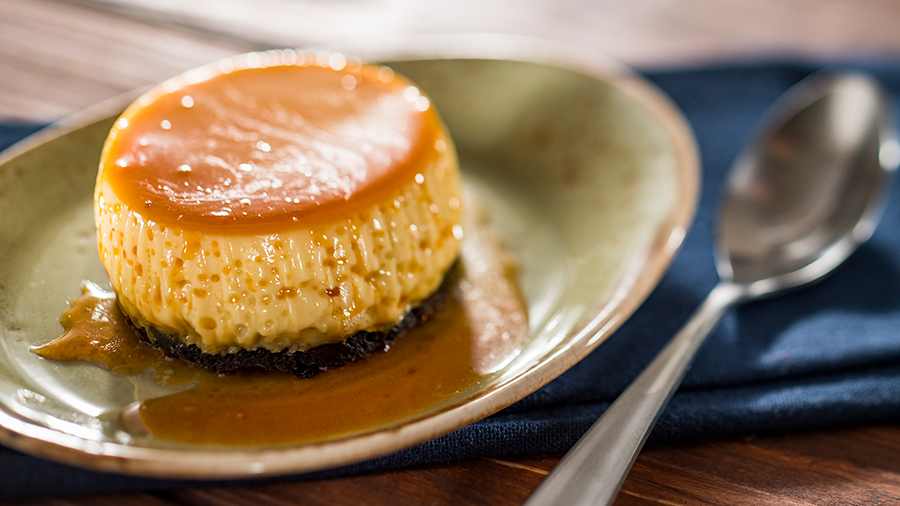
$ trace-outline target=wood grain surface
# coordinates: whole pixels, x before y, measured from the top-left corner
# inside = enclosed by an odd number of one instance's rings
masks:
[[[671,446],[655,445],[644,450],[624,485],[616,506],[701,504],[729,506],[774,505],[900,505],[900,429],[895,426],[878,426],[807,433],[748,437],[736,440],[696,442]],[[184,490],[166,492],[118,494],[72,498],[44,498],[18,502],[14,504],[69,506],[170,505],[275,506],[298,505],[332,505],[336,506],[425,504],[434,505],[510,505],[522,503],[559,459],[560,453],[496,458],[486,458],[340,479]]]
[[[0,0],[0,120],[38,122],[53,120],[129,90],[158,82],[181,71],[236,52],[279,46],[295,46],[351,37],[434,31],[491,31],[541,36],[593,48],[635,65],[670,66],[721,58],[746,59],[789,54],[826,57],[883,54],[900,56],[900,2],[885,0],[758,0],[753,2],[708,0],[616,2],[562,1],[464,1],[440,4],[397,0],[322,2],[291,0],[194,0],[83,0],[72,2],[49,0]],[[837,429],[810,433],[751,436],[739,439],[650,446],[641,454],[616,504],[809,505],[900,504],[900,425]],[[557,453],[479,459],[340,479],[192,489],[147,494],[135,493],[73,498],[46,498],[0,504],[95,505],[283,505],[520,504],[561,457]]]

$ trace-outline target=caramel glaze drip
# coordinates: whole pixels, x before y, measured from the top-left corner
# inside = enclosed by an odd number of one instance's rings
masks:
[[[100,188],[103,194],[115,194],[123,204],[151,221],[184,229],[225,234],[254,234],[280,232],[296,226],[327,223],[388,200],[432,160],[446,144],[435,109],[413,84],[384,67],[365,65],[348,66],[339,70],[308,63],[222,71],[207,69],[209,75],[198,82],[196,76],[176,78],[145,95],[123,113],[109,134],[101,160]]]
[[[164,356],[160,351],[140,340],[125,316],[120,310],[114,294],[105,291],[93,283],[85,282],[82,288],[82,295],[72,302],[71,307],[59,318],[65,330],[63,335],[50,343],[32,348],[33,352],[47,359],[66,362],[79,360],[90,362],[115,374],[126,376],[136,375],[148,369],[155,370],[157,381],[167,386],[180,387],[195,381],[204,371],[184,362]]]
[[[445,309],[395,342],[390,351],[376,354],[346,366],[304,379],[285,374],[251,371],[220,377],[184,363],[167,359],[150,347],[139,342],[111,294],[105,295],[93,289],[86,290],[61,320],[67,331],[61,338],[34,350],[43,357],[56,360],[90,360],[118,374],[135,374],[149,368],[156,370],[159,381],[191,379],[195,384],[189,390],[143,401],[138,410],[144,427],[131,427],[137,432],[148,429],[154,437],[188,443],[231,445],[269,445],[320,441],[378,427],[423,412],[469,388],[511,359],[520,347],[528,329],[526,311],[507,261],[495,240],[487,232],[469,224],[461,260]]]

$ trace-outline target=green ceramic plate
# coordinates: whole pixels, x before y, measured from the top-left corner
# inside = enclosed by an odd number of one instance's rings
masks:
[[[209,447],[133,437],[116,422],[122,409],[133,400],[136,379],[114,376],[88,364],[58,364],[29,353],[29,346],[49,341],[60,334],[59,317],[77,295],[83,278],[109,286],[97,255],[92,210],[92,195],[99,153],[109,127],[134,96],[125,97],[78,114],[18,144],[0,158],[0,443],[36,455],[90,468],[146,475],[191,478],[229,477],[297,472],[344,464],[392,452],[431,439],[496,412],[531,393],[586,356],[629,317],[657,283],[683,240],[697,200],[699,169],[693,136],[681,115],[658,90],[630,72],[590,54],[529,39],[482,35],[458,35],[370,42],[344,51],[387,63],[419,84],[433,98],[457,145],[466,183],[488,205],[491,224],[518,262],[520,282],[529,312],[530,333],[519,354],[504,368],[453,399],[417,415],[372,430],[314,444],[267,447]]]

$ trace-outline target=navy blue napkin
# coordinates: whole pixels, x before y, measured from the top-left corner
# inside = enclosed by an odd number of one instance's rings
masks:
[[[808,429],[851,424],[900,421],[900,248],[900,202],[891,202],[874,237],[827,279],[813,287],[778,298],[750,304],[728,314],[711,337],[650,438],[656,441]],[[643,306],[609,341],[572,369],[536,393],[492,417],[415,448],[353,466],[293,478],[312,478],[342,475],[488,455],[565,450],[573,444],[676,331],[717,281],[711,250],[718,196],[726,171],[743,144],[751,136],[764,110],[786,89],[819,67],[814,65],[768,64],[657,72],[647,76],[674,99],[695,129],[702,155],[704,175],[698,216],[675,263]],[[85,471],[37,459],[0,447],[0,497],[150,490],[211,484],[207,482],[143,479]],[[878,77],[895,96],[900,95],[900,62],[856,65]],[[0,125],[0,148],[35,130],[33,126]]]

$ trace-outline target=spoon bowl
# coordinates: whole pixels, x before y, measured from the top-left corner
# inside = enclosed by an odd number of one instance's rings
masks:
[[[872,234],[879,217],[885,180],[896,165],[900,150],[886,116],[887,97],[876,83],[862,74],[818,74],[790,90],[773,106],[763,133],[737,160],[728,179],[719,225],[719,247],[717,253],[717,269],[721,278],[746,287],[752,297],[811,282],[832,270]]]
[[[756,141],[738,157],[728,178],[719,225],[716,265],[721,280],[672,340],[571,449],[525,504],[611,505],[654,424],[683,379],[701,345],[723,315],[733,305],[815,281],[833,270],[872,234],[879,218],[889,180],[900,162],[900,147],[888,114],[892,110],[886,94],[876,82],[862,74],[817,74],[792,87],[770,110]]]

